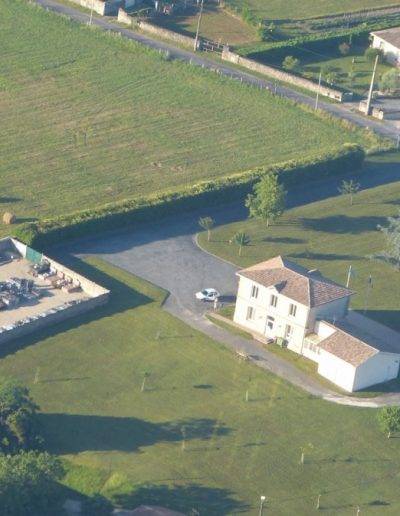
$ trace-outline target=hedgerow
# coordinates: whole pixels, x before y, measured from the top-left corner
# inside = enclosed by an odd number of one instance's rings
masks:
[[[41,249],[64,240],[90,235],[102,231],[129,226],[197,208],[243,199],[261,177],[271,171],[277,172],[281,180],[287,187],[327,177],[331,177],[355,171],[362,166],[365,156],[364,150],[356,144],[346,144],[326,154],[307,159],[292,160],[279,164],[255,169],[210,181],[204,181],[194,185],[168,192],[106,204],[97,208],[79,211],[66,215],[23,224],[16,229],[15,236],[26,243]]]

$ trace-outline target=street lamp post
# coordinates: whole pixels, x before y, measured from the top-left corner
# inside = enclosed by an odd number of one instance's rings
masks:
[[[266,500],[266,497],[264,496],[260,496],[260,501],[259,516],[263,516],[263,512],[264,504]]]
[[[91,5],[91,9],[89,23],[90,27],[92,24],[93,15],[94,5],[94,0],[92,0]]]

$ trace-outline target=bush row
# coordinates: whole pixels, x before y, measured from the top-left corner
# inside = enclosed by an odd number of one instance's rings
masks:
[[[324,177],[339,175],[359,169],[364,161],[365,153],[360,146],[353,144],[347,144],[326,154],[306,159],[289,161],[279,164],[247,171],[211,181],[204,181],[192,186],[165,193],[107,204],[97,208],[84,210],[67,215],[35,222],[23,224],[16,229],[15,236],[29,245],[42,249],[65,240],[93,234],[102,231],[133,225],[137,223],[159,219],[165,216],[189,210],[242,199],[249,193],[253,185],[266,173],[273,171],[279,174],[282,182],[288,187],[312,180],[317,180]]]
[[[324,33],[310,34],[274,43],[261,43],[245,46],[235,50],[241,55],[269,63],[281,63],[284,58],[289,55],[296,57],[304,56],[304,52],[313,52],[323,54],[328,54],[336,50],[339,44],[343,42],[350,42],[357,45],[367,45],[370,32],[387,28],[393,26],[395,20],[388,18],[371,23],[366,23],[350,28],[342,30],[334,29],[324,31]]]

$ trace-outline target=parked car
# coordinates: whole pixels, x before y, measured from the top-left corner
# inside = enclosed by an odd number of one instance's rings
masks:
[[[196,299],[204,301],[209,301],[213,302],[220,297],[220,293],[215,289],[211,288],[207,288],[200,291],[195,294]]]

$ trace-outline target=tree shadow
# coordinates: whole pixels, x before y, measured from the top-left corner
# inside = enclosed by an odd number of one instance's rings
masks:
[[[58,334],[106,317],[129,310],[142,305],[154,302],[155,300],[135,290],[119,280],[104,273],[98,269],[79,259],[68,255],[68,260],[63,260],[63,264],[67,265],[87,278],[110,290],[110,297],[108,303],[95,309],[54,325],[44,328],[24,337],[3,344],[0,349],[0,359],[8,355],[37,343],[45,339]]]
[[[359,234],[366,231],[376,230],[377,226],[385,224],[387,218],[376,216],[369,216],[351,217],[344,215],[336,215],[317,219],[305,218],[301,218],[300,221],[304,228],[316,231],[326,232],[340,234],[344,234],[348,233],[355,234]]]
[[[34,222],[38,220],[38,218],[36,217],[17,217],[16,222],[16,223],[20,224],[30,222]]]
[[[224,426],[217,420],[205,418],[197,419],[193,418],[171,422],[155,423],[132,417],[121,417],[54,413],[48,414],[42,412],[39,416],[47,451],[57,454],[74,454],[89,451],[109,451],[140,452],[141,448],[163,442],[181,442],[196,439],[207,440],[214,436],[225,436],[232,430]]]
[[[305,240],[300,238],[284,237],[266,237],[261,240],[264,242],[273,243],[294,244],[299,244],[304,243],[307,241]]]
[[[162,485],[146,484],[139,487],[131,493],[127,493],[116,495],[114,499],[116,504],[120,505],[125,508],[133,509],[141,505],[149,505],[166,507],[171,510],[182,512],[187,515],[196,514],[211,516],[218,516],[229,515],[248,511],[249,507],[248,505],[234,498],[232,492],[226,489],[214,488],[191,483],[184,485]]]
[[[7,196],[1,196],[0,199],[0,203],[14,203],[22,201],[23,199],[19,197]]]
[[[358,260],[362,259],[358,256],[349,254],[321,253],[311,252],[303,251],[305,252],[292,253],[288,255],[292,258],[299,258],[319,260],[333,261],[338,260]]]

